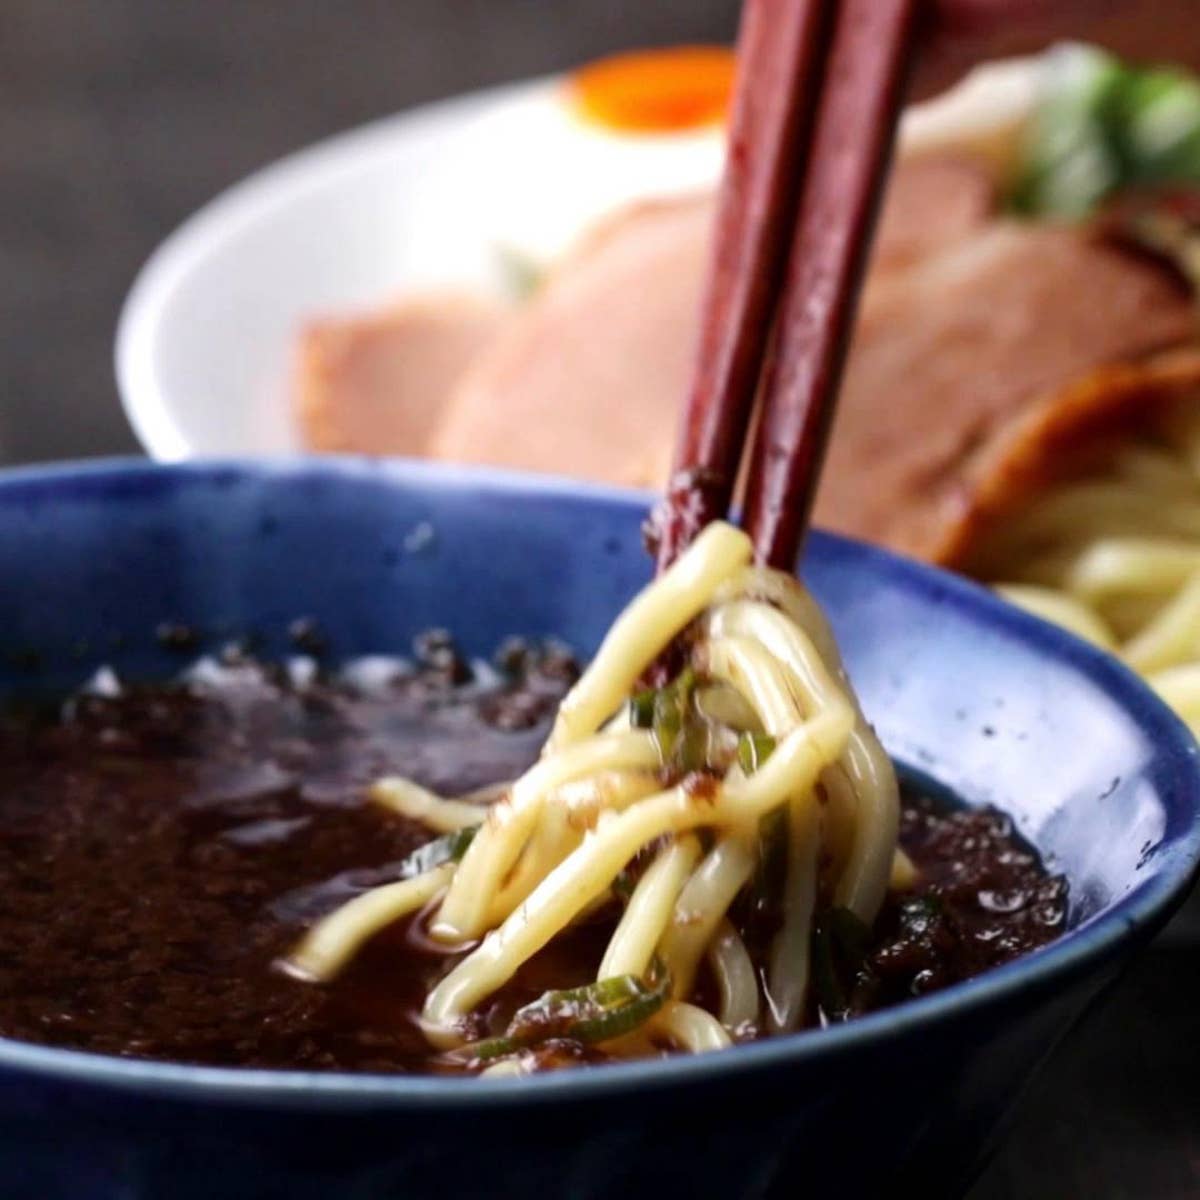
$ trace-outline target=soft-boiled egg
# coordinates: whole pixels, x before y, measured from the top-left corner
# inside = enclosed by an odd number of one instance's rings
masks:
[[[712,189],[720,175],[724,156],[725,124],[733,81],[733,54],[722,47],[697,46],[632,52],[592,63],[546,84],[525,90],[480,118],[448,151],[456,165],[453,174],[468,191],[474,225],[509,265],[536,276],[548,268],[598,219],[628,203]]]

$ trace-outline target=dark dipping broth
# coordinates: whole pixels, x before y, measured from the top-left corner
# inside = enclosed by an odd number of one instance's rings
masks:
[[[276,966],[312,922],[362,890],[398,877],[401,862],[434,835],[367,800],[364,787],[382,775],[397,772],[448,795],[516,776],[535,759],[559,701],[578,673],[568,654],[556,647],[505,646],[491,667],[466,664],[443,634],[421,639],[414,663],[365,659],[336,672],[319,671],[312,658],[267,666],[235,651],[202,660],[167,686],[122,686],[106,672],[65,702],[0,716],[0,1035],[115,1055],[215,1065],[388,1072],[462,1071],[465,1067],[433,1052],[414,1022],[426,993],[454,958],[423,936],[419,914],[380,933],[332,984],[319,986],[293,979]],[[1066,919],[1066,882],[1049,873],[1000,811],[952,809],[905,788],[901,841],[920,873],[914,890],[890,897],[865,946],[827,914],[814,935],[811,1024],[827,1023],[947,986],[1035,948],[1060,934]],[[618,913],[596,913],[536,956],[493,1001],[480,1022],[480,1036],[502,1030],[516,1008],[551,990],[592,980]],[[733,913],[752,948],[772,934],[772,915],[745,903]],[[541,1051],[544,1066],[601,1057],[597,1051],[558,1041]],[[713,989],[702,970],[696,989],[703,1000]]]

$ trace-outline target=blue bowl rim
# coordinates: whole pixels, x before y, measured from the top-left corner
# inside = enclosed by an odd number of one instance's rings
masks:
[[[1056,627],[1020,611],[969,580],[854,539],[817,530],[813,537],[831,548],[846,547],[877,574],[924,594],[935,590],[940,603],[983,616],[1084,676],[1119,703],[1162,750],[1153,779],[1159,794],[1178,809],[1166,836],[1172,847],[1167,863],[1104,911],[1047,946],[968,981],[836,1027],[768,1039],[725,1053],[614,1064],[516,1079],[495,1079],[211,1067],[127,1059],[0,1038],[0,1068],[114,1091],[186,1101],[326,1112],[387,1109],[470,1110],[604,1100],[623,1094],[700,1085],[780,1068],[795,1069],[816,1059],[870,1051],[894,1036],[917,1034],[942,1021],[964,1018],[1010,1000],[1025,989],[1051,989],[1109,961],[1123,945],[1150,938],[1181,902],[1200,867],[1200,748],[1186,726],[1136,675],[1113,658]],[[503,494],[519,492],[645,511],[654,498],[649,492],[586,483],[555,476],[391,458],[285,456],[262,459],[226,457],[158,465],[131,456],[0,469],[0,501],[103,493],[115,483],[134,484],[170,476],[196,480],[329,478],[352,484],[361,480],[452,491],[466,488]]]

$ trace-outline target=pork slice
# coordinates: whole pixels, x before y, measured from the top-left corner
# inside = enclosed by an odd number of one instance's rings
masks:
[[[900,163],[891,174],[877,233],[871,268],[872,275],[905,267],[944,251],[984,227],[996,212],[998,198],[996,182],[983,166],[963,158],[932,157]]]
[[[682,401],[688,385],[713,214],[710,196],[639,205],[603,222],[584,239],[553,274],[538,297],[507,328],[462,381],[429,448],[433,457],[546,471],[630,486],[660,486],[667,476]],[[899,166],[891,182],[875,258],[881,270],[895,270],[959,241],[986,221],[996,198],[988,175],[971,164],[930,159]]]
[[[299,417],[305,442],[311,449],[382,454],[424,455],[442,413],[443,406],[468,362],[490,342],[508,313],[508,307],[480,296],[444,292],[406,300],[374,315],[313,321],[302,332],[297,353],[296,384]]]
[[[432,456],[462,462],[491,463],[634,486],[658,486],[666,476],[682,397],[690,366],[712,209],[707,197],[688,201],[641,205],[621,222],[595,234],[553,277],[462,380],[431,443]]]
[[[922,557],[937,559],[949,556],[994,465],[996,449],[1017,420],[1099,367],[1125,362],[1195,338],[1196,317],[1192,299],[1167,270],[1080,230],[997,221],[992,227],[908,271],[890,274],[868,287],[857,326],[816,509],[817,523]]]
[[[986,573],[987,538],[1040,491],[1065,479],[1080,476],[1109,459],[1114,447],[1142,435],[1178,405],[1200,405],[1200,344],[1164,352],[1145,359],[1104,366],[1041,399],[1004,427],[972,465],[977,480],[961,518],[948,525],[935,553],[940,562],[975,575]]]

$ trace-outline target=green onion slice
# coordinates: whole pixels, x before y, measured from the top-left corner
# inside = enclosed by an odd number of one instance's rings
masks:
[[[812,976],[814,989],[821,1008],[829,1019],[842,1020],[849,1016],[851,1009],[849,992],[865,967],[871,939],[871,929],[848,908],[833,907],[824,911],[817,920],[812,941]]]
[[[399,879],[411,878],[428,872],[445,863],[460,861],[478,830],[478,826],[469,826],[441,836],[420,847],[403,860],[399,868]]]
[[[737,746],[737,756],[739,764],[747,775],[751,774],[764,764],[775,748],[776,743],[774,738],[764,733],[743,733],[739,738]]]
[[[576,988],[549,992],[517,1011],[504,1034],[467,1045],[459,1054],[474,1061],[488,1061],[532,1048],[554,1039],[568,1039],[586,1044],[595,1044],[632,1032],[656,1013],[666,1001],[670,991],[670,974],[657,962],[646,979],[631,975],[616,976]]]
[[[1032,118],[1010,203],[1015,210],[1034,216],[1077,218],[1088,216],[1113,193],[1133,187],[1200,183],[1200,78],[1175,68],[1131,66],[1095,47],[1073,46],[1060,50],[1048,60],[1043,93]]]

